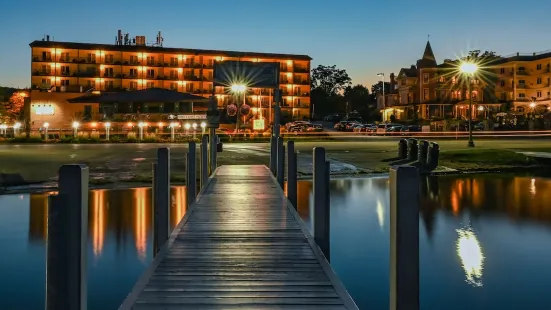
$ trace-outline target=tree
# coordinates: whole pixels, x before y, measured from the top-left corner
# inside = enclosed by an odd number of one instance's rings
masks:
[[[358,84],[352,87],[347,87],[344,92],[344,97],[345,101],[349,103],[349,107],[350,111],[355,111],[353,110],[361,111],[365,110],[368,106],[371,101],[370,94],[368,88],[360,84]]]
[[[335,65],[331,66],[326,66],[320,65],[316,68],[312,69],[312,75],[311,84],[312,90],[317,89],[321,89],[329,96],[341,94],[346,88],[352,85],[351,79],[347,73],[345,69],[337,69]]]
[[[26,96],[26,93],[16,92],[11,95],[11,96],[8,102],[4,103],[4,108],[5,114],[9,117],[13,119],[19,119],[23,111],[24,105],[24,100]]]
[[[377,83],[372,85],[371,90],[371,92],[373,100],[376,100],[377,97],[380,92],[382,94],[383,87],[383,83],[384,82],[380,81]],[[391,86],[389,82],[385,82],[384,85],[384,90],[385,94],[389,94],[391,89]]]

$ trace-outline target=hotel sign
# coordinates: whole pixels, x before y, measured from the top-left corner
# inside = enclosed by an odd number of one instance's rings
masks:
[[[53,106],[51,104],[45,105],[47,104],[36,104],[32,106],[35,115],[54,115],[55,110]]]
[[[185,114],[187,115],[169,115],[169,119],[187,120],[198,119],[206,119],[206,115],[204,114],[193,114],[189,115]]]
[[[250,88],[278,88],[279,84],[280,64],[277,62],[259,62],[237,61],[225,61],[221,62],[215,62],[214,67],[214,85],[229,87],[235,84],[244,84]]]

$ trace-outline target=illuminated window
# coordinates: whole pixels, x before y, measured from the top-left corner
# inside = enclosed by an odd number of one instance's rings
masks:
[[[429,101],[429,90],[428,88],[424,88],[423,91],[423,100],[427,101],[428,99]]]
[[[429,75],[430,74],[427,73],[423,74],[423,82],[424,84],[428,84],[429,82]]]

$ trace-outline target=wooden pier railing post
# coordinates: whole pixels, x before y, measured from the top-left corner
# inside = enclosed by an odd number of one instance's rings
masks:
[[[200,171],[201,175],[200,182],[201,190],[205,186],[209,176],[208,169],[208,136],[204,135],[202,138],[201,145],[201,149],[200,154],[201,158],[200,162],[201,166]]]
[[[315,147],[313,150],[313,186],[314,208],[313,224],[314,238],[316,242],[324,254],[327,260],[330,261],[330,209],[329,192],[330,166],[328,161],[326,161],[325,148],[319,147]]]
[[[297,180],[297,155],[295,152],[295,148],[294,141],[288,141],[287,144],[287,197],[296,210],[298,208],[297,203],[297,185],[298,187]]]
[[[154,254],[157,254],[160,248],[167,241],[170,234],[170,204],[171,200],[170,193],[170,148],[159,148],[157,152],[157,164],[153,167],[154,173],[154,186],[152,191],[153,195],[153,211],[154,243]]]
[[[47,243],[46,278],[46,310],[85,310],[87,306],[87,270],[88,212],[89,168],[83,165],[63,165],[59,171],[59,194],[55,196],[49,196]]]
[[[390,310],[419,310],[419,176],[418,171],[415,167],[409,166],[399,166],[390,168],[390,287]]]
[[[195,200],[197,191],[196,164],[196,142],[192,141],[188,144],[187,168],[186,166],[187,172],[186,182],[187,186],[187,206],[191,205]]]
[[[269,168],[273,175],[277,174],[276,173],[276,169],[277,151],[277,142],[276,138],[272,133],[272,135],[270,138],[270,166]]]
[[[277,140],[277,170],[276,175],[278,183],[282,189],[284,188],[285,172],[284,174],[285,160],[285,150],[282,137],[278,137]]]

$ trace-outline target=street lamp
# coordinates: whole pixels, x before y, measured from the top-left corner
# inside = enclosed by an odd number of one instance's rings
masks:
[[[145,125],[145,123],[144,122],[140,122],[138,123],[139,131],[139,139],[142,140],[143,140],[143,128]]]
[[[109,138],[111,123],[109,122],[107,122],[103,125],[105,126],[106,134],[106,140],[108,141],[111,139]]]
[[[177,126],[178,128],[178,123],[176,122],[172,122],[170,123],[171,135],[171,141],[174,142],[175,138],[175,130]]]
[[[47,122],[46,121],[43,125],[43,126],[45,129],[45,140],[47,141],[49,137],[48,133],[49,123]]]
[[[197,138],[196,137],[196,133],[197,123],[193,123],[192,125],[193,131],[193,139]]]
[[[75,121],[76,122],[73,122],[72,126],[74,130],[74,137],[76,138],[78,134],[78,129],[80,125],[79,123]]]
[[[247,86],[243,84],[234,84],[230,86],[231,92],[239,94],[239,93],[243,93],[243,106],[246,102],[246,94]],[[239,130],[239,124],[240,110],[241,106],[240,105],[236,105],[238,106],[237,110],[236,123],[236,132],[240,131]]]
[[[202,122],[200,126],[201,126],[202,130],[202,133],[203,135],[206,127],[206,122]]]
[[[472,135],[472,90],[471,92],[472,84],[472,78],[478,69],[478,67],[475,63],[469,62],[463,62],[460,66],[460,71],[466,75],[468,80],[469,105],[469,116],[468,120],[469,130],[469,134],[468,147],[475,147]]]
[[[383,105],[383,109],[385,109],[386,109],[385,88],[384,90],[385,84],[385,74],[383,73],[378,73],[377,76],[382,77],[382,87]],[[382,116],[382,120],[384,123],[384,110],[383,110]]]
[[[13,127],[14,131],[14,137],[16,137],[18,135],[19,131],[19,130],[21,127],[21,123],[17,122],[18,123],[15,123]]]

